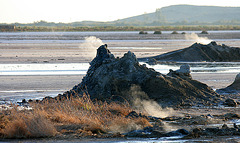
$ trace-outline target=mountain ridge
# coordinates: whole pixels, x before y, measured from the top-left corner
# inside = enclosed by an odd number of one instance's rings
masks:
[[[172,6],[163,7],[159,9],[158,9],[154,12],[135,16],[115,21],[116,22],[128,22],[132,21],[141,22],[145,21],[145,23],[157,23],[161,24],[180,23],[184,24],[191,23],[208,23],[225,22],[229,22],[240,21],[240,7],[230,7],[210,6],[209,6],[187,5],[170,5]]]
[[[25,24],[17,23],[13,23],[14,25],[21,26],[71,26],[75,27],[84,26],[159,26],[191,25],[240,25],[240,7],[232,7],[210,6],[188,5],[172,5],[156,9],[156,11],[151,13],[142,14],[113,21],[106,21],[108,22],[100,21],[77,21],[69,23],[65,23],[59,22],[60,23],[48,22],[42,20],[38,22],[31,23]],[[2,25],[5,23],[1,23],[0,25]]]

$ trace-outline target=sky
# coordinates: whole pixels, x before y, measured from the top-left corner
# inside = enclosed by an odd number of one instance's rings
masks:
[[[0,0],[0,23],[16,23],[14,22],[22,23],[29,23],[36,22],[42,20],[50,22],[61,22],[65,23],[90,20],[91,21],[111,21],[152,12],[159,8],[172,5],[183,4],[197,5],[214,6],[223,6],[240,7],[240,0]]]

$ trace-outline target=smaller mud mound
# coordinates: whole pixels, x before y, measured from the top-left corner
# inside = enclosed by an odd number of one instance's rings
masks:
[[[234,82],[230,85],[225,88],[219,89],[215,91],[218,92],[220,94],[240,94],[240,72],[236,77]]]
[[[98,48],[96,57],[92,61],[86,75],[82,80],[80,84],[75,86],[72,90],[66,92],[62,95],[59,95],[58,98],[65,98],[70,96],[74,96],[83,94],[84,92],[89,94],[91,99],[104,100],[115,100],[123,102],[127,100],[131,105],[136,99],[148,100],[152,100],[156,101],[161,105],[165,107],[170,106],[184,105],[186,104],[191,105],[200,104],[198,103],[207,104],[211,104],[216,103],[220,96],[213,90],[205,84],[202,83],[191,78],[189,65],[183,65],[180,70],[170,72],[169,75],[165,75],[158,72],[153,69],[145,67],[147,65],[140,65],[134,53],[130,52],[124,54],[123,58],[115,58],[113,54],[108,50],[106,45],[103,45]]]
[[[170,61],[175,62],[173,61],[192,62],[199,62],[203,61],[210,62],[239,62],[240,60],[240,48],[232,47],[227,46],[223,44],[224,45],[217,45],[217,43],[215,42],[211,42],[210,44],[206,45],[196,43],[191,46],[187,48],[182,49],[170,52],[160,55],[152,57],[139,59],[139,60],[144,61],[149,60],[150,62],[154,60],[151,59],[154,59],[158,61]]]

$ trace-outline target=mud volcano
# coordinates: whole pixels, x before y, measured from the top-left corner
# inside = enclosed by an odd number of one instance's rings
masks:
[[[115,100],[124,102],[127,100],[130,104],[137,98],[148,100],[153,100],[157,102],[164,107],[168,106],[187,105],[205,104],[210,105],[218,102],[219,96],[216,92],[206,85],[198,81],[192,79],[189,71],[185,74],[178,71],[171,71],[170,75],[165,75],[158,72],[151,68],[147,68],[146,65],[140,65],[134,53],[130,52],[125,53],[122,58],[115,58],[113,54],[107,49],[107,45],[101,45],[97,50],[97,54],[95,58],[91,61],[90,66],[85,77],[83,78],[81,83],[73,87],[73,89],[64,93],[63,95],[60,95],[56,98],[65,98],[71,96],[78,96],[83,94],[84,92],[89,94],[92,99],[107,101]],[[135,92],[131,89],[134,87]]]
[[[173,61],[192,62],[199,62],[203,61],[210,62],[239,62],[240,60],[240,48],[232,47],[230,47],[226,45],[219,45],[215,42],[214,41],[210,43],[206,45],[205,45],[198,43],[196,43],[187,48],[182,49],[170,52],[160,55],[152,57],[138,59],[142,61],[148,61],[149,59],[149,62],[154,61]]]

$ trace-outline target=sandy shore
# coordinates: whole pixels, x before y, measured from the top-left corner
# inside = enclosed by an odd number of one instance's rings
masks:
[[[76,85],[81,82],[83,75],[53,75],[49,76],[0,76],[0,83],[1,91],[16,90],[14,91],[27,90],[69,90],[75,85]]]
[[[22,44],[11,43],[11,44],[0,43],[0,64],[17,63],[69,63],[90,62],[94,58],[96,51],[97,47],[93,48],[89,48],[89,50],[84,49],[81,47],[81,43],[55,44],[34,44],[30,43]],[[177,47],[175,46],[172,48],[164,46],[167,43],[159,42],[127,42],[121,41],[119,42],[107,42],[108,46],[112,53],[117,57],[121,57],[125,53],[130,50],[135,53],[136,57],[145,57],[158,55],[175,49]],[[127,47],[139,47],[139,49],[132,49]],[[145,49],[141,47],[153,47]],[[154,45],[159,45],[158,47],[154,47]],[[180,47],[182,48],[188,45],[185,45]],[[116,46],[118,48],[112,48]]]
[[[236,76],[236,73],[192,73],[193,80],[194,79],[200,81],[208,85],[214,89],[224,88],[225,87],[231,84],[234,80]]]
[[[83,75],[52,75],[50,76],[0,76],[0,100],[7,101],[14,101],[12,102],[20,101],[23,99],[36,99],[43,98],[46,96],[57,96],[57,95],[69,90],[74,86],[81,82]]]

